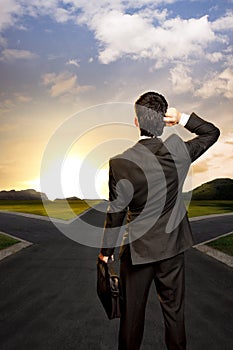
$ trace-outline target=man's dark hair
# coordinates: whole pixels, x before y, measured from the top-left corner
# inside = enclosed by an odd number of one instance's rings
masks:
[[[135,109],[136,115],[138,119],[141,132],[141,136],[145,135],[146,136],[159,136],[162,134],[165,123],[163,119],[168,108],[168,104],[165,98],[160,94],[156,92],[147,92],[140,96],[139,98],[135,103]]]

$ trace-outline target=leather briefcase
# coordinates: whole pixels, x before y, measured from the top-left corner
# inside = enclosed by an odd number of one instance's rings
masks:
[[[120,309],[120,305],[122,297],[120,286],[120,282],[119,277],[116,273],[111,263],[106,263],[99,258],[98,257],[97,266],[97,293],[109,319],[119,318],[121,315]]]

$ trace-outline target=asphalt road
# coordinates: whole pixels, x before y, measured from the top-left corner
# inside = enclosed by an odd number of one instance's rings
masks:
[[[96,294],[96,260],[99,250],[76,243],[59,232],[57,228],[49,221],[30,218],[8,214],[0,213],[0,230],[35,243],[21,251],[0,261],[0,350],[9,350],[116,350],[119,320],[108,321]],[[233,350],[233,269],[192,248],[186,252],[186,319],[188,350]],[[152,286],[148,302],[143,346],[141,350],[165,350],[163,339],[163,326],[161,313],[154,286]],[[196,244],[228,232],[233,231],[233,214],[227,216],[200,220],[191,222]],[[105,217],[92,210],[83,216],[84,221],[97,222],[101,228]],[[75,227],[75,221],[71,224]]]

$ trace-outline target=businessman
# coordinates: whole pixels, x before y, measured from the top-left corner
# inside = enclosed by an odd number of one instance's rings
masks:
[[[105,262],[113,256],[119,233],[123,226],[125,232],[119,255],[120,261],[120,277],[123,295],[123,301],[121,307],[122,314],[120,322],[118,350],[136,350],[140,349],[143,337],[146,304],[151,284],[154,280],[164,319],[165,331],[165,342],[168,350],[186,350],[186,341],[184,311],[185,281],[184,260],[184,252],[193,245],[193,239],[182,195],[183,184],[191,164],[216,142],[220,133],[218,128],[194,114],[188,115],[180,112],[174,108],[169,108],[166,100],[161,94],[154,92],[146,92],[135,103],[135,124],[139,131],[139,141],[125,152],[110,159],[109,164],[109,204],[106,216],[102,246],[99,256]],[[162,133],[165,125],[171,126],[179,124],[197,135],[185,143],[178,135],[173,134],[163,142],[159,137]]]

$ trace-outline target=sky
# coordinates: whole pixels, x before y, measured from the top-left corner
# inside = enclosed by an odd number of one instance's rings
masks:
[[[166,0],[98,0],[46,0],[0,0],[0,160],[0,190],[23,189],[32,188],[45,191],[50,198],[75,195],[85,198],[107,197],[108,165],[109,157],[120,152],[137,141],[138,133],[133,124],[134,115],[133,103],[143,92],[151,90],[160,92],[167,98],[169,105],[189,114],[193,112],[218,126],[221,131],[220,139],[210,150],[193,164],[189,187],[193,188],[212,179],[226,177],[232,178],[233,168],[232,162],[233,130],[232,122],[233,72],[232,32],[233,28],[233,0],[195,0],[190,1]],[[178,126],[173,129],[186,140],[194,136]],[[62,184],[60,189],[54,185],[56,177]]]

